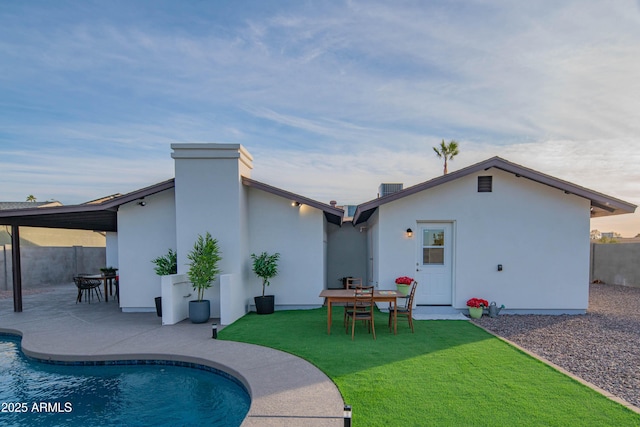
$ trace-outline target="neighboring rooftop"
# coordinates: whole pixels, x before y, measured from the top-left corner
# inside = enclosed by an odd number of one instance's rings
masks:
[[[86,202],[82,204],[98,204],[112,200],[122,196],[122,194],[120,193],[117,193],[110,195],[97,199]]]
[[[5,210],[24,209],[45,207],[60,206],[63,204],[58,201],[47,201],[45,202],[0,202],[0,210]]]

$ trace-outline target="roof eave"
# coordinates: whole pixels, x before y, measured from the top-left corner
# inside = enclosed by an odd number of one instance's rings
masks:
[[[353,220],[354,225],[367,221],[376,209],[380,206],[422,191],[480,171],[495,168],[513,174],[517,177],[523,177],[534,181],[563,191],[568,194],[572,194],[590,200],[592,209],[592,217],[599,216],[615,215],[635,212],[636,205],[606,195],[536,171],[513,163],[496,156],[489,159],[448,174],[432,179],[397,192],[362,204],[357,207]]]
[[[53,228],[64,228],[106,231],[117,231],[117,220],[116,215],[119,206],[174,187],[176,182],[173,178],[101,203],[46,207],[22,209],[4,210],[0,211],[0,225],[16,225]],[[84,219],[75,215],[84,213],[94,214]]]
[[[300,204],[305,204],[320,210],[323,212],[328,222],[341,226],[344,215],[344,211],[343,210],[321,202],[284,190],[252,179],[244,176],[242,176],[242,184],[248,187],[256,188],[287,199]]]

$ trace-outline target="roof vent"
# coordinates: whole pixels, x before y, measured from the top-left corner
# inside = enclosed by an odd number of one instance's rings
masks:
[[[478,184],[477,188],[478,188],[477,192],[492,192],[492,176],[478,176]]]
[[[329,203],[332,207],[336,207],[337,201],[333,200],[332,199]]]
[[[381,197],[403,190],[403,184],[401,183],[382,183],[379,187],[378,192],[378,196]]]

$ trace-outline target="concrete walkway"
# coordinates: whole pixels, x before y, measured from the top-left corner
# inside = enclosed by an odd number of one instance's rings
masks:
[[[72,284],[48,288],[44,292],[23,296],[23,313],[14,313],[12,298],[0,299],[0,332],[19,333],[22,337],[22,348],[25,354],[36,358],[61,361],[142,359],[177,360],[211,366],[235,376],[244,384],[251,396],[251,408],[242,426],[343,426],[343,400],[335,384],[316,367],[293,355],[260,346],[212,339],[211,322],[197,325],[186,321],[170,326],[162,326],[160,318],[154,313],[121,313],[117,301],[85,303],[75,303],[76,287]]]

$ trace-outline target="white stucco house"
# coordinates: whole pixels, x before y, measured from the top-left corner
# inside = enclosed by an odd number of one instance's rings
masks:
[[[107,265],[118,266],[120,279],[120,304],[122,311],[153,311],[155,297],[163,295],[163,322],[169,325],[186,317],[190,288],[186,279],[187,255],[198,235],[208,232],[219,241],[222,256],[220,280],[205,295],[211,302],[212,317],[220,317],[223,324],[230,323],[252,309],[253,297],[261,293],[261,281],[251,271],[250,253],[280,252],[279,272],[268,291],[276,295],[276,309],[319,307],[323,302],[318,296],[322,289],[340,287],[343,276],[359,277],[381,289],[394,289],[397,276],[411,276],[418,281],[416,304],[464,311],[468,298],[477,297],[504,304],[511,313],[585,313],[588,303],[590,217],[632,213],[636,205],[563,181],[497,157],[358,205],[351,221],[344,221],[344,211],[331,203],[323,203],[251,179],[252,157],[240,144],[172,144],[175,178],[108,201],[90,210],[114,215],[103,229],[107,231]],[[178,252],[178,274],[161,279],[155,276],[151,261],[171,248]],[[68,207],[64,210],[50,209],[57,215],[90,214],[86,209]],[[0,212],[0,221],[17,223],[16,217]]]
[[[386,287],[397,277],[403,275],[413,276],[419,283],[416,293],[416,304],[449,306],[462,310],[469,298],[476,297],[503,304],[513,313],[584,313],[588,306],[590,217],[634,212],[636,206],[512,163],[496,156],[485,161],[358,206],[353,223],[366,226],[370,245],[371,275],[374,282]],[[408,236],[407,229],[412,229],[412,237]]]

